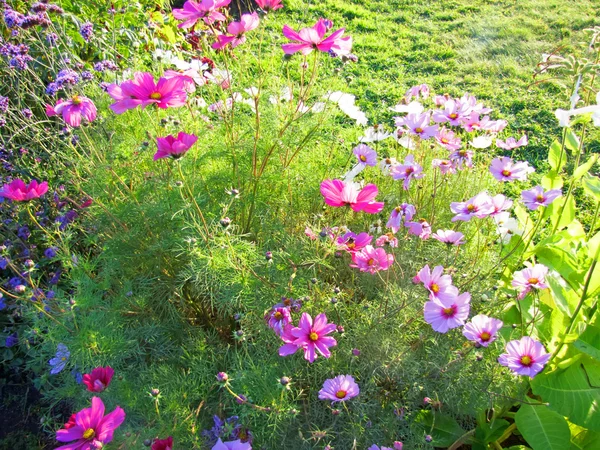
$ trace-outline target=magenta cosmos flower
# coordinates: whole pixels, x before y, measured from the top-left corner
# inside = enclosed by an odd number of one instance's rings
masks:
[[[332,379],[328,379],[324,382],[323,386],[318,395],[319,399],[324,400],[329,400],[333,402],[339,402],[348,400],[359,395],[360,390],[353,377],[349,375],[339,375]]]
[[[450,329],[456,328],[464,325],[465,321],[468,317],[470,309],[470,302],[471,296],[467,291],[461,295],[449,296],[443,299],[435,296],[425,303],[424,310],[424,315],[425,321],[431,325],[434,330],[441,333],[445,333]],[[456,293],[459,291],[454,288]]]
[[[398,180],[404,180],[403,185],[404,191],[409,189],[411,180],[416,179],[421,179],[424,175],[422,167],[418,164],[414,162],[414,155],[407,155],[405,159],[403,164],[396,165],[391,168],[390,173],[393,179]]]
[[[508,157],[500,157],[492,160],[490,167],[490,171],[495,178],[499,181],[515,181],[513,180],[525,181],[530,173],[536,171],[526,162],[518,162],[514,163],[512,159]]]
[[[8,183],[3,185],[2,189],[0,189],[0,197],[6,198],[15,201],[26,201],[41,197],[48,191],[48,183],[45,181],[41,183],[36,180],[32,180],[28,185],[22,179],[15,179]]]
[[[364,167],[367,166],[377,166],[377,154],[375,150],[368,146],[364,144],[360,144],[353,149],[354,154],[358,160],[358,164]]]
[[[451,275],[443,275],[444,269],[441,265],[434,267],[432,272],[427,264],[417,273],[412,282],[423,283],[424,287],[429,290],[431,299],[437,297],[452,299],[456,296],[453,288]]]
[[[88,390],[92,392],[103,392],[109,385],[111,381],[114,374],[114,370],[109,366],[105,367],[98,367],[92,370],[90,374],[83,374],[83,384],[85,384]]]
[[[171,158],[177,159],[183,156],[198,140],[197,136],[191,134],[187,134],[183,132],[179,132],[177,137],[170,135],[163,137],[157,137],[157,145],[158,149],[153,158],[155,161],[162,158],[173,157]]]
[[[95,121],[97,114],[97,109],[92,100],[83,96],[75,95],[67,100],[59,100],[55,107],[46,107],[46,113],[49,117],[61,114],[65,122],[72,127],[80,127],[83,117],[89,122]]]
[[[409,235],[410,234],[417,236],[423,240],[426,240],[430,238],[432,230],[430,224],[424,219],[422,218],[417,221],[407,221],[403,224],[408,228]]]
[[[467,339],[480,345],[486,347],[496,339],[498,331],[502,328],[503,324],[501,320],[489,317],[482,314],[480,314],[473,317],[463,328],[463,334]]]
[[[76,413],[74,421],[75,425],[68,423],[69,427],[58,430],[56,434],[56,439],[61,442],[76,441],[56,448],[55,450],[90,450],[96,448],[102,448],[102,446],[112,441],[114,431],[121,425],[125,418],[125,413],[122,408],[117,406],[114,411],[105,416],[105,407],[102,401],[99,397],[93,397],[91,408],[86,408]]]
[[[274,11],[278,9],[283,8],[282,0],[256,0],[257,5],[262,9],[265,11]]]
[[[143,72],[134,73],[134,79],[125,81],[119,85],[113,84],[108,87],[107,92],[116,102],[109,106],[117,115],[141,105],[142,109],[151,104],[156,104],[158,108],[165,109],[171,107],[180,107],[184,105],[187,99],[186,84],[181,77],[165,78],[160,78],[156,84],[151,73]]]
[[[416,213],[416,209],[412,204],[403,203],[402,204],[393,209],[390,215],[388,222],[386,223],[386,227],[391,229],[393,233],[397,233],[401,226],[402,226],[403,220],[411,221]]]
[[[496,144],[497,147],[506,150],[513,150],[520,147],[528,145],[528,139],[526,135],[524,135],[517,141],[514,137],[510,137],[504,141],[497,139]]]
[[[548,286],[545,279],[549,268],[541,264],[537,264],[532,267],[514,273],[512,282],[512,286],[519,291],[517,298],[520,300],[524,298],[532,289],[546,289]]]
[[[269,327],[273,329],[277,335],[281,336],[284,332],[286,326],[291,323],[291,315],[289,307],[273,307],[271,311],[265,316]]]
[[[432,235],[432,239],[433,238],[441,242],[449,245],[453,245],[457,246],[465,244],[463,233],[452,230],[443,230],[439,229],[437,232]]]
[[[246,33],[257,28],[259,24],[259,19],[258,14],[255,12],[251,14],[243,14],[239,22],[237,21],[231,22],[227,27],[227,31],[229,35],[225,35],[221,34],[217,36],[217,42],[212,44],[212,49],[221,49],[228,45],[234,48],[242,44],[246,41],[245,33]]]
[[[173,9],[172,13],[175,18],[184,21],[177,26],[180,28],[189,28],[195,25],[198,20],[202,19],[206,24],[210,25],[217,21],[225,21],[227,17],[217,10],[230,4],[230,0],[203,0],[199,2],[192,0],[187,0],[181,9]]]
[[[533,210],[537,210],[541,206],[547,206],[551,204],[555,199],[562,195],[561,189],[556,189],[544,191],[543,187],[539,185],[529,190],[522,191],[521,195],[523,202],[528,209]]]
[[[320,188],[321,193],[324,197],[325,203],[333,207],[350,206],[353,211],[363,211],[367,213],[374,214],[380,212],[384,206],[384,202],[373,202],[378,193],[377,187],[373,184],[369,184],[359,191],[359,184],[352,182],[345,182],[341,180],[335,179],[333,180],[325,180],[321,183]]]
[[[372,245],[368,245],[358,252],[352,253],[352,259],[353,263],[349,266],[357,268],[362,272],[368,272],[372,274],[384,270],[388,270],[394,261],[394,256],[391,254],[387,254],[383,248],[374,248]]]
[[[456,214],[451,220],[452,222],[459,221],[470,221],[472,217],[483,218],[489,216],[494,212],[494,208],[491,197],[487,193],[483,192],[464,202],[451,202],[451,211]]]
[[[431,117],[429,113],[418,114],[414,113],[409,113],[406,117],[396,118],[396,127],[405,127],[410,134],[416,135],[423,139],[428,139],[435,136],[438,129],[438,125],[429,125],[430,123]]]
[[[240,440],[230,441],[224,442],[219,438],[216,444],[212,448],[211,450],[252,450],[251,444],[247,442],[243,442]]]
[[[548,361],[551,355],[547,352],[542,344],[528,336],[524,336],[519,340],[515,340],[511,341],[506,344],[506,352],[498,357],[498,362],[502,365],[507,367],[518,375],[524,375],[532,378],[543,369],[545,365]]]
[[[332,337],[327,335],[336,330],[336,325],[333,323],[327,323],[327,318],[325,313],[318,314],[313,321],[312,317],[307,313],[303,313],[299,322],[299,326],[291,329],[291,335],[296,338],[293,343],[296,347],[304,349],[304,356],[311,364],[315,359],[317,350],[323,357],[328,358],[332,355],[328,348],[337,345],[337,341]]]
[[[304,56],[310,53],[314,50],[325,52],[333,51],[338,55],[344,55],[350,52],[352,45],[352,37],[342,37],[345,30],[344,28],[338,29],[329,36],[325,38],[325,34],[328,30],[325,19],[320,19],[312,28],[303,28],[298,33],[287,25],[283,26],[283,35],[296,43],[283,44],[282,49],[287,54],[292,54],[300,51]]]
[[[152,444],[151,450],[173,450],[173,437],[171,436],[165,439],[155,439]]]
[[[372,236],[365,232],[360,233],[358,235],[352,232],[348,232],[341,236],[337,240],[337,245],[339,249],[345,250],[349,252],[356,252],[361,250],[365,247],[370,244],[373,238]]]

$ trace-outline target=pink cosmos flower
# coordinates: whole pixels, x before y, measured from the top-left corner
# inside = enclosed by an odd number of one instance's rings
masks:
[[[280,337],[284,343],[279,349],[278,354],[281,356],[288,356],[293,354],[297,352],[300,347],[294,343],[297,339],[292,333],[294,326],[288,323],[284,328],[283,332]]]
[[[134,96],[133,90],[135,78],[136,79],[142,74],[139,72],[134,75],[134,80],[129,80],[123,81],[120,85],[115,83],[108,85],[107,92],[109,95],[115,102],[108,107],[116,114],[119,115],[130,109],[134,109],[142,103],[142,101]]]
[[[418,219],[420,220],[415,222],[409,221],[404,223],[405,227],[409,228],[409,234],[415,235],[422,239],[422,240],[426,240],[430,238],[432,230],[430,224],[424,219]]]
[[[424,315],[425,321],[431,325],[434,331],[445,333],[450,329],[456,328],[464,325],[465,321],[468,317],[470,308],[470,301],[471,297],[469,293],[465,293],[444,299],[436,297],[431,298],[424,306]]]
[[[55,450],[88,450],[94,448],[102,448],[102,446],[112,441],[114,430],[121,425],[125,418],[125,413],[122,408],[117,406],[114,411],[104,417],[105,407],[102,401],[99,397],[93,397],[91,408],[86,408],[75,414],[75,425],[58,430],[56,434],[56,439],[61,442],[76,441],[56,448]]]
[[[454,163],[452,161],[448,160],[433,159],[432,162],[432,167],[436,167],[440,170],[441,174],[445,175],[452,174],[456,172],[456,168]]]
[[[489,215],[495,216],[501,213],[510,209],[513,204],[513,200],[509,199],[502,194],[498,194],[491,198],[491,203],[494,207],[494,211]]]
[[[282,0],[256,0],[257,5],[262,9],[265,11],[274,11],[278,9],[283,8]]]
[[[182,83],[185,89],[189,93],[194,93],[196,89],[196,86],[204,86],[207,82],[206,78],[195,67],[191,67],[184,70],[168,70],[164,72],[163,78],[168,79],[174,78],[178,78]]]
[[[15,201],[26,201],[41,197],[48,191],[48,183],[45,181],[39,184],[37,180],[33,180],[27,185],[22,179],[15,179],[8,183],[3,185],[0,191],[0,197],[6,198]]]
[[[414,97],[418,99],[421,95],[424,100],[428,98],[430,94],[430,87],[426,84],[416,85],[409,88],[405,94],[405,98],[407,102],[411,100]]]
[[[337,179],[331,180],[323,180],[320,186],[320,190],[325,199],[325,203],[333,207],[350,206],[353,211],[363,211],[367,213],[374,214],[380,212],[384,206],[384,202],[373,202],[378,193],[377,187],[373,184],[369,184],[359,191],[359,184],[352,182],[346,182]]]
[[[175,18],[179,20],[183,20],[184,21],[177,26],[180,28],[189,28],[195,25],[198,20],[202,19],[206,24],[210,25],[217,21],[225,21],[226,19],[225,15],[218,11],[219,8],[227,6],[230,2],[230,0],[202,0],[199,2],[192,0],[187,0],[181,9],[173,9],[172,13]]]
[[[546,289],[548,286],[545,279],[549,268],[541,264],[535,264],[533,267],[524,269],[522,271],[518,271],[513,274],[512,286],[519,291],[517,298],[520,300],[524,298],[532,289]]]
[[[158,149],[153,158],[155,161],[162,158],[172,157],[173,159],[177,159],[183,156],[197,141],[198,137],[192,134],[187,134],[183,132],[179,132],[177,137],[170,135],[163,137],[157,137],[157,145]]]
[[[512,159],[508,157],[500,157],[492,160],[490,167],[490,171],[495,178],[499,181],[515,181],[513,180],[525,181],[528,175],[536,171],[526,162],[518,162],[514,163]]]
[[[452,222],[459,221],[470,221],[472,217],[483,218],[489,216],[494,210],[491,197],[487,193],[483,192],[464,202],[451,202],[451,211],[457,214],[451,220]]]
[[[396,126],[406,128],[410,134],[416,135],[423,139],[428,139],[435,136],[438,129],[438,125],[429,125],[431,118],[430,113],[417,114],[415,113],[410,113],[403,117],[396,118]]]
[[[507,367],[518,375],[524,375],[532,378],[540,372],[548,361],[551,355],[547,352],[542,344],[528,336],[524,336],[519,340],[515,340],[511,341],[506,344],[506,352],[498,357],[498,362],[502,365]]]
[[[319,19],[312,28],[303,28],[298,33],[287,25],[283,26],[283,35],[296,43],[283,44],[282,49],[287,54],[292,54],[300,51],[304,56],[315,50],[326,52],[332,51],[339,55],[345,55],[350,52],[352,45],[352,37],[342,37],[345,30],[344,28],[338,29],[329,36],[325,38],[325,33],[328,31],[325,19]]]
[[[416,213],[416,208],[412,205],[406,203],[402,203],[402,204],[393,209],[391,213],[388,221],[386,227],[391,229],[393,233],[397,233],[402,225],[403,220],[409,221],[413,219],[413,218]]]
[[[155,439],[152,444],[151,450],[173,450],[173,437],[171,436],[165,439]]]
[[[358,235],[352,232],[348,232],[341,236],[337,240],[337,245],[339,249],[345,250],[349,252],[354,252],[362,250],[365,247],[370,244],[373,238],[367,232],[363,232]]]
[[[317,356],[315,350],[319,352],[324,358],[329,358],[331,354],[328,348],[337,345],[337,341],[332,337],[327,335],[336,330],[337,326],[333,323],[327,323],[327,318],[325,313],[318,314],[313,321],[312,317],[307,313],[303,313],[299,322],[299,327],[292,328],[291,333],[296,339],[293,343],[304,350],[304,358],[312,364]]]
[[[87,385],[87,390],[91,392],[103,392],[109,385],[111,381],[114,374],[114,370],[109,366],[105,367],[98,367],[92,370],[91,374],[83,374],[83,384]]]
[[[403,179],[403,190],[409,190],[411,180],[423,178],[424,175],[422,167],[418,164],[414,162],[414,155],[407,155],[405,159],[403,164],[398,164],[391,168],[391,175],[393,179],[398,180]]]
[[[332,379],[327,379],[324,383],[322,388],[319,392],[319,399],[324,400],[331,400],[332,403],[337,402],[346,401],[359,395],[360,390],[353,377],[349,375],[339,375]]]
[[[503,324],[501,320],[489,317],[482,314],[480,314],[473,317],[463,328],[463,334],[467,339],[480,345],[486,347],[496,339],[498,331],[502,328]]]
[[[230,441],[224,442],[219,438],[216,444],[212,448],[211,450],[252,450],[251,444],[247,442],[243,442],[240,440]]]
[[[499,133],[507,126],[508,122],[505,120],[490,120],[489,116],[485,116],[480,122],[480,128],[481,130],[496,134]]]
[[[460,126],[462,121],[466,120],[469,116],[470,106],[457,100],[451,99],[444,102],[444,109],[434,111],[432,118],[435,123],[443,123],[448,122],[452,126]]]
[[[449,159],[453,164],[455,168],[462,169],[464,165],[470,169],[473,165],[472,160],[473,156],[473,152],[469,150],[463,149],[459,149],[450,154]]]
[[[364,166],[377,166],[377,154],[375,150],[368,146],[364,144],[360,144],[353,149],[354,154],[358,160],[358,164]]]
[[[528,145],[528,140],[527,135],[523,135],[517,142],[514,137],[509,137],[505,142],[499,139],[496,140],[496,147],[506,150],[513,150],[520,147]]]
[[[251,14],[243,14],[239,22],[235,21],[230,23],[227,27],[227,31],[230,35],[217,35],[217,42],[212,44],[212,49],[221,49],[227,45],[231,45],[232,49],[246,41],[245,33],[246,33],[257,28],[259,24],[259,19],[258,14],[255,12]]]
[[[284,334],[285,327],[292,322],[290,310],[288,307],[273,307],[272,309],[265,317],[268,323],[268,326],[274,330],[276,334],[280,336]]]
[[[391,233],[387,233],[383,235],[376,239],[376,246],[381,247],[388,245],[393,248],[397,248],[398,246],[398,239]]]
[[[388,270],[394,261],[394,256],[390,254],[387,254],[383,248],[375,248],[368,244],[365,248],[352,254],[352,259],[353,263],[349,266],[357,268],[362,272],[368,272],[373,274],[381,270]]]
[[[453,151],[457,150],[462,146],[460,137],[456,137],[454,132],[444,127],[440,128],[435,136],[436,142],[448,150]]]
[[[547,206],[551,204],[555,199],[562,195],[561,189],[556,189],[544,191],[543,187],[538,185],[533,188],[529,190],[522,191],[521,196],[523,202],[528,209],[533,210],[537,210],[541,206]]]
[[[452,299],[456,296],[451,288],[452,286],[453,288],[451,275],[443,275],[444,269],[441,265],[434,267],[432,272],[427,264],[417,273],[417,275],[413,278],[413,282],[422,283],[426,289],[428,289],[430,293],[430,299],[437,297]]]
[[[171,107],[180,107],[184,105],[187,99],[187,94],[184,84],[180,78],[160,78],[156,84],[154,78],[149,72],[136,74],[134,81],[130,87],[133,96],[141,101],[140,105],[143,109],[151,104],[156,104],[158,108],[165,109]]]
[[[437,232],[432,235],[433,238],[441,242],[449,245],[453,245],[457,246],[465,244],[463,233],[451,230],[443,230],[439,229]]]
[[[75,95],[67,100],[59,100],[57,104],[52,108],[46,108],[46,113],[50,118],[50,116],[62,114],[64,121],[72,127],[80,127],[83,117],[89,122],[94,121],[97,116],[97,109],[92,100],[83,96]]]

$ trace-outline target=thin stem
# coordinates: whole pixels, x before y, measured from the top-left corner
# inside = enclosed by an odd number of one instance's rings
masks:
[[[210,232],[208,226],[201,209],[196,200],[183,174],[181,167],[181,163],[178,162],[177,165],[179,174],[181,178],[190,199],[194,205],[202,221],[205,230],[205,234],[202,234],[206,244],[208,244],[208,239]]]

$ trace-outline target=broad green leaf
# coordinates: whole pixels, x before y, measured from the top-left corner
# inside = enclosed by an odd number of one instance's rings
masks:
[[[600,450],[600,434],[571,423],[569,425],[571,432],[571,445],[570,450]]]
[[[567,132],[566,136],[565,143],[566,148],[570,150],[573,154],[575,154],[580,151],[579,149],[580,145],[580,141],[577,135],[570,129]]]
[[[559,369],[549,373],[541,372],[531,382],[533,393],[540,396],[545,402],[549,402],[550,408],[569,419],[573,423],[595,431],[600,431],[600,386],[589,384],[588,371],[595,376],[600,370],[600,363],[586,359],[585,362],[572,365],[566,369]]]
[[[579,300],[579,297],[573,289],[569,289],[561,284],[561,280],[558,280],[554,277],[548,276],[546,280],[550,288],[549,292],[551,292],[554,304],[565,316],[571,317],[574,312]]]
[[[501,419],[497,419],[490,423],[484,422],[479,422],[476,429],[473,446],[474,448],[476,444],[480,444],[483,448],[487,448],[487,444],[496,440],[501,437],[504,432],[509,425],[508,421]]]
[[[600,201],[600,177],[596,176],[586,173],[583,177],[582,185],[585,193],[595,199],[596,202]]]
[[[537,406],[522,404],[515,416],[515,422],[519,431],[533,450],[568,450],[570,446],[570,430],[567,422],[564,417],[544,405]]]
[[[447,447],[453,444],[458,439],[466,433],[452,417],[436,412],[422,410],[417,416],[416,422],[427,434],[431,434],[433,439],[432,444],[437,447]]]
[[[600,328],[592,324],[588,324],[585,330],[573,344],[575,348],[584,353],[585,353],[593,358],[598,361],[600,361]]]
[[[558,174],[554,169],[543,176],[541,182],[542,187],[546,190],[557,189],[562,189],[564,182],[563,177]]]
[[[599,258],[598,254],[600,246],[600,232],[598,232],[592,237],[588,243],[588,255],[591,259],[595,259],[598,260]]]
[[[577,259],[569,252],[569,248],[554,246],[556,245],[549,246],[551,245],[540,248],[536,248],[535,252],[540,262],[551,269],[556,270],[571,287],[574,291],[579,291],[583,280],[583,273],[579,271],[581,270]]]
[[[574,220],[576,208],[575,201],[573,196],[569,196],[566,201],[564,197],[560,197],[553,202],[545,211],[545,215],[550,216],[552,227],[561,230],[571,223]]]
[[[553,172],[557,173],[561,171],[567,161],[567,154],[564,150],[559,142],[555,140],[552,144],[549,150],[548,159],[549,164]]]
[[[576,169],[575,170],[573,174],[573,179],[575,180],[579,180],[585,174],[587,174],[592,167],[597,161],[600,155],[596,154],[592,154],[588,160],[588,161],[581,165]]]

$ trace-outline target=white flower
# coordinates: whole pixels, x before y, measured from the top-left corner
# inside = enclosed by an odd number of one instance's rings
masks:
[[[564,127],[570,126],[570,120],[571,116],[579,115],[583,114],[592,113],[592,119],[595,126],[600,127],[600,92],[598,92],[596,96],[596,105],[592,105],[580,108],[567,110],[559,109],[555,110],[555,115],[559,121],[559,126]]]
[[[259,96],[259,92],[258,88],[251,86],[253,87],[248,88],[244,90],[250,97],[256,98]]]
[[[490,147],[492,143],[492,139],[490,136],[482,135],[484,136],[479,136],[470,141],[470,145],[474,148],[480,149],[484,149]]]
[[[519,227],[518,222],[515,218],[512,218],[508,212],[502,212],[493,216],[493,217],[497,227],[496,233],[500,235],[500,239],[502,243],[507,244],[510,240],[513,235],[522,235],[524,231]]]
[[[416,101],[411,101],[408,105],[400,104],[394,106],[389,109],[395,112],[401,113],[416,114],[420,114],[424,111],[424,107],[420,102]]]
[[[391,136],[391,133],[387,133],[381,124],[376,127],[370,127],[365,130],[365,136],[359,138],[359,142],[373,142],[380,141],[386,139]]]
[[[315,113],[319,113],[324,111],[325,107],[326,106],[324,102],[317,102],[312,106],[311,111],[311,112]]]

